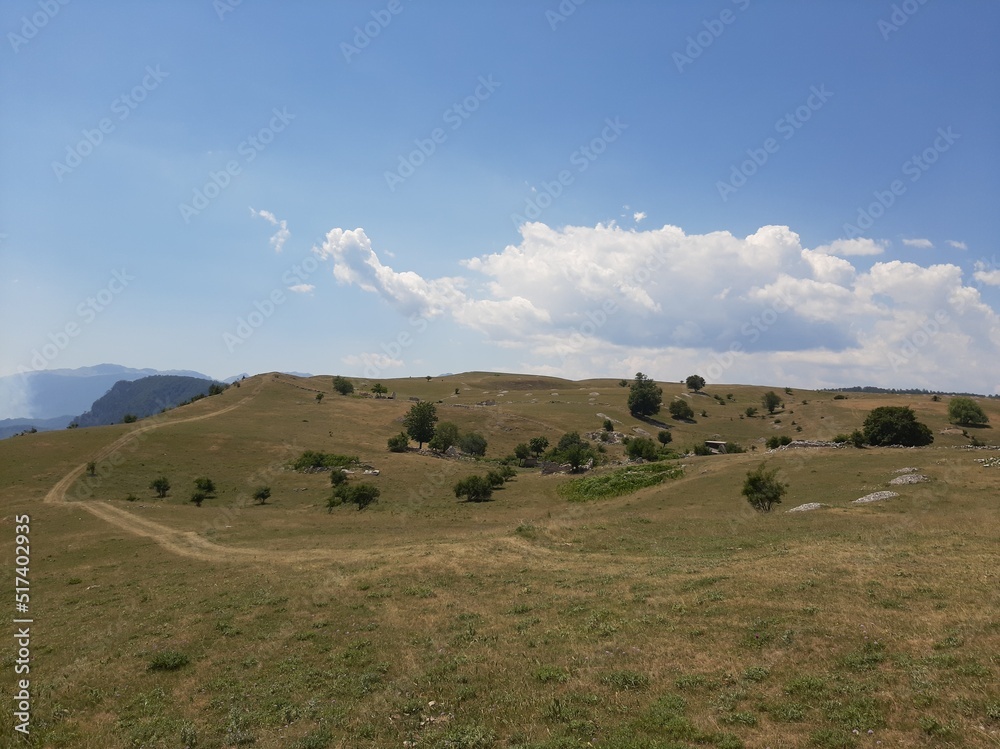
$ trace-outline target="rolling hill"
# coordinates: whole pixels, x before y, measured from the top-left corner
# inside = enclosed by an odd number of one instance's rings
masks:
[[[710,438],[741,443],[747,453],[673,459],[680,476],[619,497],[569,502],[564,487],[582,478],[524,469],[481,505],[456,501],[454,482],[489,469],[530,437],[599,430],[607,418],[625,435],[655,434],[660,426],[630,417],[617,380],[570,381],[541,376],[475,372],[438,377],[382,381],[397,399],[363,397],[361,379],[354,396],[338,396],[329,377],[253,376],[217,395],[129,424],[33,434],[0,443],[0,499],[7,508],[11,557],[14,516],[31,516],[31,607],[46,632],[32,651],[33,739],[39,746],[441,747],[563,749],[569,747],[990,747],[1000,734],[1000,613],[995,592],[1000,532],[997,447],[971,449],[968,438],[947,422],[947,398],[879,393],[835,393],[740,385],[712,385],[699,395],[662,381],[665,399],[687,399],[697,415],[690,423],[659,416],[683,451]],[[765,451],[770,435],[826,440],[860,427],[868,410],[881,405],[910,405],[936,436],[928,448],[818,448]],[[413,399],[434,401],[439,418],[487,437],[486,459],[451,459],[386,449]],[[347,483],[372,482],[382,494],[367,510],[328,506],[330,472],[302,473],[289,467],[306,450],[358,457]],[[744,475],[765,460],[790,487],[782,505],[768,515],[754,512],[740,495]],[[618,471],[623,447],[608,444],[595,477]],[[217,490],[198,508],[188,500],[199,477],[211,477]],[[770,416],[746,415],[772,389],[785,403]],[[897,497],[859,506],[855,499],[891,488]],[[172,487],[158,500],[149,483],[162,474]],[[783,512],[810,501],[827,505],[814,513]],[[1000,402],[978,401],[996,425]],[[997,445],[990,427],[973,430],[980,442]],[[926,475],[924,483],[889,484],[901,475]],[[261,484],[273,490],[265,505],[251,499]]]

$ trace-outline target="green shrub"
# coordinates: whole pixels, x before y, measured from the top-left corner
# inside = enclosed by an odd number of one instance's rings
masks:
[[[670,479],[678,478],[683,475],[683,469],[679,466],[672,464],[653,463],[655,464],[629,467],[600,475],[572,480],[562,485],[559,489],[560,493],[571,501],[587,501],[625,495]]]
[[[189,659],[187,655],[176,651],[163,651],[153,656],[148,665],[148,670],[153,671],[173,671],[181,668],[189,663]]]
[[[399,453],[406,452],[409,444],[409,437],[405,432],[401,432],[398,434],[389,438],[387,444],[389,451]]]
[[[785,435],[778,436],[776,435],[767,439],[766,445],[768,449],[775,449],[781,446],[790,444],[792,440],[789,436]]]
[[[754,509],[763,512],[769,512],[773,505],[780,503],[783,496],[787,490],[787,485],[777,480],[777,469],[766,470],[766,463],[762,463],[757,469],[748,472],[743,486],[742,493]]]
[[[293,469],[299,471],[304,471],[308,469],[322,468],[345,467],[359,462],[357,457],[313,451],[304,451],[292,464]]]

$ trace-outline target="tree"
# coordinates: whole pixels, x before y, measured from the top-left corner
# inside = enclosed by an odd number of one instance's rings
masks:
[[[982,408],[973,400],[967,397],[954,397],[949,401],[948,410],[949,421],[962,426],[976,426],[988,424],[989,420]]]
[[[613,432],[614,428],[613,422],[609,419],[605,419],[603,423],[603,427],[604,431],[609,432]]]
[[[625,379],[620,379],[618,383],[619,387],[625,388],[629,386],[629,382]]]
[[[435,405],[428,401],[423,401],[414,404],[404,418],[403,422],[407,433],[413,440],[418,441],[420,450],[424,442],[429,441],[434,435],[436,422],[438,418]]]
[[[748,406],[745,410],[746,417],[753,418],[757,414],[758,410],[757,408],[752,406]]]
[[[685,383],[688,389],[697,392],[706,386],[706,380],[701,375],[691,375],[686,378]]]
[[[530,450],[535,454],[536,458],[540,456],[545,451],[549,445],[549,442],[547,438],[543,436],[530,438],[529,443]]]
[[[320,392],[316,394],[315,399],[318,405],[321,402],[325,396],[325,394],[321,392]]]
[[[482,434],[473,431],[465,434],[460,437],[458,444],[461,450],[469,455],[484,456],[487,448],[487,440]]]
[[[137,421],[136,415],[129,413],[130,414],[125,414],[122,420],[122,423],[133,423]]]
[[[388,388],[377,381],[371,388],[371,392],[374,393],[376,398],[380,398],[388,392]]]
[[[91,461],[87,463],[86,469],[88,476],[96,476],[96,461]]]
[[[271,495],[271,490],[269,486],[258,486],[253,493],[253,498],[261,505],[265,504],[267,500]]]
[[[460,498],[464,496],[468,502],[482,502],[489,501],[492,496],[493,488],[490,482],[485,478],[481,476],[470,476],[465,479],[459,481],[453,487],[456,497]]]
[[[529,446],[525,443],[520,443],[515,446],[514,451],[514,455],[519,461],[523,461],[529,457],[531,453]]]
[[[354,385],[350,380],[338,375],[333,378],[333,386],[334,390],[342,395],[348,395],[354,393]]]
[[[490,484],[493,489],[499,488],[504,484],[506,479],[500,471],[492,470],[486,474],[486,479]]]
[[[656,461],[659,457],[658,450],[655,443],[649,438],[640,437],[631,439],[626,446],[625,450],[629,458],[634,459],[641,459],[649,461]]]
[[[458,443],[459,439],[459,429],[457,425],[451,422],[440,422],[435,428],[433,436],[428,444],[431,449],[441,452],[445,451],[450,447]]]
[[[199,491],[194,491],[191,496],[190,501],[194,503],[197,507],[201,507],[202,503],[207,497],[206,493]]]
[[[668,409],[673,418],[680,420],[691,420],[694,416],[694,411],[685,399],[675,399],[669,404]]]
[[[873,409],[867,416],[863,425],[863,432],[866,443],[875,446],[897,445],[910,446],[924,446],[933,442],[933,435],[928,426],[917,421],[914,412],[908,407],[884,406]]]
[[[660,430],[657,435],[658,441],[663,445],[669,444],[672,440],[672,434],[667,430]]]
[[[215,494],[216,488],[213,481],[208,478],[197,478],[195,482],[196,489],[200,492],[204,493],[206,497]]]
[[[631,414],[636,417],[650,416],[659,412],[662,402],[662,389],[642,373],[638,372],[630,387],[627,403]]]
[[[167,478],[163,476],[160,476],[153,480],[148,487],[156,491],[157,497],[164,498],[170,490],[170,484]]]
[[[388,439],[388,449],[392,452],[402,453],[407,451],[409,443],[409,436],[404,432],[400,432],[399,434]]]
[[[769,414],[773,414],[775,410],[781,403],[780,397],[772,391],[769,391],[762,396],[761,401],[763,405],[767,410]]]
[[[377,501],[381,491],[373,485],[364,483],[351,486],[344,485],[336,490],[343,493],[342,498],[344,502],[354,504],[357,506],[358,511],[364,510],[368,506]]]
[[[347,482],[347,476],[341,469],[334,469],[330,475],[331,486],[336,487]]]
[[[773,505],[781,503],[781,499],[787,491],[788,485],[781,482],[776,478],[778,469],[767,470],[766,463],[762,463],[757,469],[748,472],[743,486],[742,493],[754,509],[763,512],[769,512]]]

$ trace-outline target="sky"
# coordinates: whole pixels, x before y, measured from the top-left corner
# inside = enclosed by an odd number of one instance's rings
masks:
[[[860,385],[1000,393],[1000,4],[983,0],[651,1],[569,0],[310,2],[8,0],[0,15],[0,375],[111,362],[137,368],[191,369],[216,377],[280,370],[384,378],[480,370],[590,377],[631,377],[638,371],[663,382],[701,373],[710,383],[747,383],[806,388]]]

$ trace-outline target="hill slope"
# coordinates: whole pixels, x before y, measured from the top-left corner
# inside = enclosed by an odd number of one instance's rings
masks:
[[[155,375],[132,381],[119,381],[106,393],[92,404],[91,409],[73,420],[81,427],[105,425],[119,423],[127,413],[140,418],[145,418],[198,396],[206,395],[213,383],[205,379],[170,375]]]

